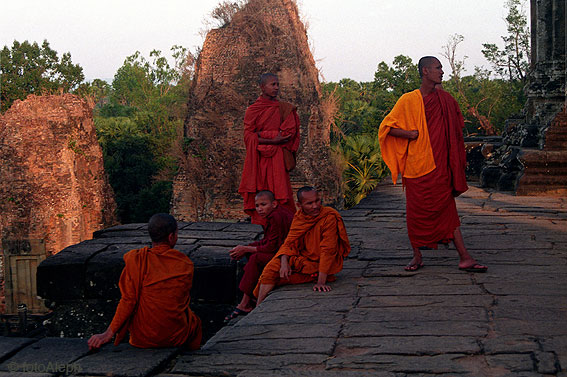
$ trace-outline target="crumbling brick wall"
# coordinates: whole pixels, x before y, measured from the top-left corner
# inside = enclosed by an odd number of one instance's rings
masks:
[[[16,101],[0,119],[0,211],[0,236],[2,240],[44,239],[47,254],[56,253],[66,247],[91,238],[93,232],[115,224],[115,206],[112,191],[104,171],[101,148],[96,137],[91,105],[74,94],[39,96],[30,95],[25,101]]]

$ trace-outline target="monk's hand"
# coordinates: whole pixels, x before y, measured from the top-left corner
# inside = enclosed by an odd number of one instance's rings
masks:
[[[331,288],[330,286],[326,284],[327,278],[327,273],[319,272],[318,275],[317,284],[314,285],[313,290],[315,291],[324,292],[328,292],[332,289]]]
[[[323,283],[323,284],[318,283],[314,285],[313,290],[316,291],[323,292],[327,292],[331,291],[331,287],[330,286]]]
[[[246,247],[242,245],[238,245],[229,251],[229,254],[231,258],[238,260],[242,258],[246,253],[247,251]]]
[[[111,340],[114,335],[114,333],[109,327],[104,333],[98,334],[93,335],[88,341],[87,343],[88,343],[89,350],[94,350],[98,349],[103,345],[107,343]]]
[[[283,136],[280,131],[277,136],[272,139],[275,145],[276,144],[282,144],[287,142],[291,137],[291,135]]]
[[[281,259],[280,276],[281,278],[285,279],[289,279],[289,277],[291,274],[291,269],[288,262],[288,256],[286,255],[282,255]]]

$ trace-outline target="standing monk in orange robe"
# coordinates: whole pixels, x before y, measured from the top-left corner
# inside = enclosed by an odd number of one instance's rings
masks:
[[[148,229],[152,242],[152,248],[144,248],[130,251],[124,255],[125,265],[119,283],[121,298],[110,326],[104,333],[93,335],[88,341],[89,349],[97,349],[117,335],[114,344],[118,345],[128,330],[130,334],[130,344],[136,347],[145,348],[182,346],[192,350],[199,349],[202,336],[201,320],[191,310],[189,306],[194,267],[192,262],[185,254],[173,249],[177,241],[178,231],[176,220],[170,214],[157,214],[152,216],[148,224]]]
[[[332,289],[326,282],[335,280],[334,275],[342,270],[344,258],[350,253],[350,245],[342,217],[337,211],[330,207],[322,207],[319,193],[312,187],[306,186],[298,190],[297,195],[300,210],[296,212],[286,239],[276,255],[264,269],[254,293],[257,298],[258,305],[265,299],[267,295],[276,285],[295,284],[317,281],[313,287],[314,291],[328,292]]]
[[[260,77],[259,83],[262,94],[246,111],[244,121],[244,139],[247,151],[241,181],[238,192],[244,197],[244,210],[251,218],[252,223],[265,225],[265,219],[258,215],[255,210],[255,196],[258,191],[267,190],[273,192],[279,204],[295,212],[295,208],[289,174],[284,163],[284,153],[293,159],[299,146],[299,119],[295,107],[289,103],[279,102],[276,98],[279,91],[279,82],[277,76],[267,72]]]
[[[383,159],[391,171],[394,184],[401,173],[406,192],[406,215],[408,234],[413,250],[413,260],[404,268],[408,271],[415,271],[423,266],[421,248],[437,248],[438,243],[453,241],[460,257],[459,269],[471,272],[485,272],[488,267],[478,264],[470,255],[466,249],[460,229],[460,222],[454,198],[468,189],[465,174],[466,157],[462,130],[464,126],[463,118],[457,103],[451,95],[435,85],[441,85],[443,73],[442,66],[437,58],[429,56],[421,59],[418,64],[419,73],[422,81],[419,89],[403,95],[380,125],[379,138]]]

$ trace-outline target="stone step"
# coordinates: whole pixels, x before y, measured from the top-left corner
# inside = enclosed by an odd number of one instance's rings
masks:
[[[545,134],[545,151],[567,151],[567,113],[563,112],[557,114]]]
[[[560,176],[554,175],[556,174],[550,175],[546,175],[525,173],[520,180],[520,184],[541,185],[546,185],[544,186],[552,185],[563,186],[567,186],[567,174]]]
[[[525,167],[524,173],[519,182],[517,190],[517,195],[557,195],[562,196],[567,194],[567,150],[563,151],[554,151],[529,149],[522,152],[520,159],[523,163]]]
[[[567,151],[553,151],[529,149],[524,149],[521,154],[520,158],[524,163],[528,164],[532,164],[553,163],[563,164],[567,162]]]
[[[567,139],[565,140],[555,140],[557,139],[546,142],[545,147],[546,150],[557,151],[563,150],[567,150]]]
[[[541,183],[531,184],[524,184],[521,180],[515,195],[522,196],[546,196],[563,197],[567,196],[567,185],[542,185]]]

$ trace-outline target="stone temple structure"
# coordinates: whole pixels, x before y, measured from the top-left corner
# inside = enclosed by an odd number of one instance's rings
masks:
[[[480,179],[483,186],[496,188],[500,190],[513,191],[520,195],[567,195],[567,128],[566,97],[566,53],[567,33],[566,29],[567,9],[565,0],[531,0],[531,38],[532,42],[531,69],[526,89],[528,98],[522,119],[508,119],[508,130],[503,135],[503,145],[496,151],[495,156],[482,171]]]
[[[10,312],[10,292],[23,297],[12,297],[15,303],[26,303],[25,291],[34,290],[36,265],[47,256],[58,252],[68,246],[92,238],[93,232],[115,224],[115,206],[112,190],[107,180],[103,166],[102,151],[96,137],[91,105],[73,94],[60,95],[38,96],[30,95],[25,101],[16,101],[8,111],[0,117],[0,225],[1,249],[0,258],[4,258],[7,291],[6,304]],[[28,310],[39,309],[36,304],[28,302]]]
[[[294,190],[306,184],[315,185],[321,190],[327,204],[342,204],[340,172],[329,150],[329,126],[322,103],[318,72],[310,51],[305,28],[299,18],[297,6],[293,0],[249,0],[233,17],[229,23],[208,33],[196,65],[195,76],[188,105],[188,115],[185,123],[184,140],[180,147],[183,151],[181,172],[174,182],[173,212],[177,218],[185,220],[239,219],[245,217],[242,207],[242,200],[238,192],[245,152],[243,137],[243,121],[245,110],[260,94],[257,81],[260,74],[270,72],[278,74],[280,82],[280,98],[297,106],[301,124],[300,129],[301,138],[296,169],[290,174]]]

